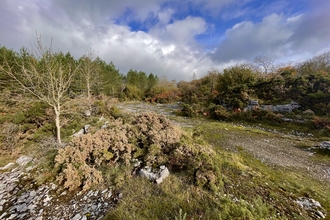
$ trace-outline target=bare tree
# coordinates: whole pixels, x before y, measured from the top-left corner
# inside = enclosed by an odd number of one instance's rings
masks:
[[[89,101],[91,97],[91,88],[93,84],[97,81],[98,77],[98,66],[96,62],[95,57],[94,51],[90,49],[87,52],[80,60],[81,64],[81,66],[80,70],[83,78],[86,84],[87,93],[87,97]]]
[[[16,58],[16,64],[17,68],[14,70],[7,60],[8,59],[4,59],[4,63],[0,65],[0,70],[7,74],[17,82],[23,90],[27,91],[37,99],[46,103],[53,108],[55,115],[56,135],[57,143],[61,146],[61,132],[60,134],[61,124],[60,117],[62,108],[65,103],[67,97],[67,93],[74,76],[78,69],[78,65],[76,66],[72,63],[66,63],[61,53],[53,53],[51,44],[49,48],[42,46],[41,36],[36,33],[36,42],[32,47],[32,54],[27,56]]]
[[[259,55],[255,57],[253,61],[257,66],[258,69],[262,69],[263,73],[263,74],[267,76],[268,74],[272,73],[275,67],[274,64],[274,60],[268,57],[268,56],[263,55]]]

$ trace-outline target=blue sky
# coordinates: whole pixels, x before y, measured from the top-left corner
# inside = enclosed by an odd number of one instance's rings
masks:
[[[282,65],[294,64],[330,50],[330,1],[325,0],[150,0],[44,0],[1,0],[0,5],[0,44],[18,51],[22,46],[29,47],[34,40],[35,31],[41,34],[44,44],[48,44],[53,37],[53,49],[71,53],[77,58],[83,55],[90,49],[94,50],[102,59],[108,62],[112,61],[121,72],[125,74],[129,69],[135,69],[177,80],[191,80],[194,74],[201,77],[213,69],[223,69],[239,63],[253,62],[254,58],[259,55],[266,56]]]

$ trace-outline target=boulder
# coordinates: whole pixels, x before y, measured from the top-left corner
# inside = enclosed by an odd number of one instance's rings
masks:
[[[161,166],[160,169],[159,177],[156,179],[156,183],[158,184],[162,183],[164,179],[168,177],[170,173],[169,172],[168,168],[164,166]]]
[[[251,106],[259,106],[258,101],[256,100],[249,100],[249,101],[248,105]]]
[[[72,135],[72,137],[78,137],[84,134],[87,134],[88,133],[88,129],[91,125],[88,124],[86,125],[80,130]]]
[[[147,166],[146,166],[140,170],[140,174],[142,177],[146,177],[148,179],[152,181],[154,181],[158,184],[162,183],[164,179],[168,177],[170,173],[167,167],[163,165],[162,167],[161,165],[159,169],[152,169],[151,167]]]

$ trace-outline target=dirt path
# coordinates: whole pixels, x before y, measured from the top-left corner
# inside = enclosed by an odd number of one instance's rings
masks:
[[[218,132],[222,138],[219,144],[229,150],[233,151],[237,150],[237,146],[239,146],[260,160],[270,165],[283,166],[289,168],[297,169],[307,173],[317,179],[322,180],[326,180],[330,185],[330,158],[323,157],[320,161],[312,148],[310,151],[295,147],[304,144],[302,145],[316,146],[318,142],[313,141],[306,137],[282,134],[277,132],[271,133],[264,132],[261,127],[259,133],[257,128],[242,128],[242,126],[236,126],[241,128],[239,129],[223,129],[211,132]],[[198,122],[189,118],[181,117],[173,117],[178,105],[160,105],[162,104],[153,105],[141,102],[132,102],[130,103],[121,103],[117,106],[125,111],[134,112],[154,111],[155,112],[170,117],[174,122],[180,126],[192,126],[197,125]]]

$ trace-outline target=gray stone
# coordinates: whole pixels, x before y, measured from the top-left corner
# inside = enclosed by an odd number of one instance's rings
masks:
[[[31,204],[26,208],[30,210],[30,211],[35,209],[37,206],[33,204]]]
[[[21,166],[27,166],[25,165],[32,161],[32,158],[27,156],[22,156],[16,160],[16,163],[20,165]]]
[[[282,118],[281,120],[285,122],[292,122],[293,120],[294,119],[286,118]]]
[[[258,101],[256,100],[249,100],[249,104],[247,105],[252,106],[259,106]]]
[[[299,197],[297,201],[295,202],[298,204],[305,210],[312,210],[316,209],[321,208],[321,204],[317,201],[313,199],[307,198]]]
[[[4,217],[9,213],[5,212],[0,216],[0,219],[4,219]]]
[[[9,218],[7,219],[9,220],[13,219],[19,214],[11,214]]]
[[[324,141],[320,143],[320,147],[323,149],[327,149],[330,150],[330,141]]]
[[[123,194],[121,193],[118,194],[118,199],[122,199],[123,198]]]
[[[156,181],[157,184],[160,184],[165,178],[169,176],[169,170],[164,166],[160,166],[160,169],[158,170],[154,170],[150,167],[146,166],[144,168],[140,170],[140,174],[142,177],[146,177],[148,179],[152,181]]]
[[[16,205],[14,208],[19,212],[23,212],[27,210],[27,204],[23,204],[21,205]]]
[[[86,117],[90,117],[92,113],[91,110],[86,110],[84,113],[84,114]]]
[[[326,218],[324,214],[320,211],[318,211],[320,210],[316,211],[316,214],[321,218],[325,219]]]
[[[156,179],[156,183],[158,184],[162,183],[164,179],[168,177],[170,173],[169,172],[168,168],[164,167],[166,166],[161,166],[161,171],[159,176],[160,177]]]
[[[84,134],[84,129],[82,129],[72,135],[74,137],[78,137]]]
[[[140,174],[141,176],[146,178],[152,181],[156,180],[158,178],[158,174],[153,172],[152,171],[150,167],[146,166],[146,167],[140,170]]]
[[[79,213],[75,215],[71,220],[80,220],[82,218],[80,214]]]
[[[14,165],[16,164],[12,162],[10,163],[9,163],[5,166],[4,167],[0,167],[0,170],[6,170],[13,166]]]
[[[30,191],[29,196],[30,197],[35,197],[36,196],[36,192],[34,191]]]

